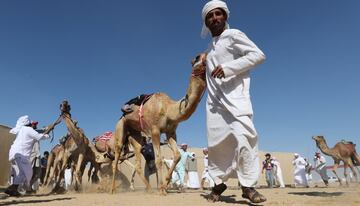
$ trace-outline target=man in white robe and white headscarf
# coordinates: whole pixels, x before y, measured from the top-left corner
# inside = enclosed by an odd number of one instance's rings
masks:
[[[306,176],[306,171],[305,169],[306,163],[305,159],[298,154],[296,153],[294,153],[294,159],[292,162],[292,163],[294,166],[294,179],[295,187],[302,186],[308,187],[308,182]]]
[[[250,70],[265,60],[265,56],[261,50],[242,32],[236,29],[230,29],[227,21],[230,12],[225,2],[218,0],[211,0],[203,8],[202,12],[203,26],[201,36],[205,37],[209,32],[213,35],[207,50],[207,57],[206,61],[207,69],[206,74],[208,94],[206,107],[207,115],[207,127],[209,158],[209,173],[216,183],[208,199],[210,201],[217,201],[226,188],[225,181],[230,177],[236,176],[242,186],[243,193],[243,197],[248,199],[254,203],[266,202],[266,198],[255,190],[255,186],[259,176],[258,140],[256,131],[252,121],[253,113],[249,90],[250,88]]]
[[[9,161],[11,161],[13,174],[14,176],[13,183],[5,191],[5,193],[11,196],[19,196],[20,194],[17,190],[20,184],[25,184],[25,187],[29,187],[33,172],[30,160],[30,156],[35,142],[45,138],[49,138],[49,134],[41,134],[34,130],[31,126],[29,117],[26,115],[21,117],[17,121],[16,126],[10,130],[10,133],[15,134],[16,138],[11,146],[9,153]]]

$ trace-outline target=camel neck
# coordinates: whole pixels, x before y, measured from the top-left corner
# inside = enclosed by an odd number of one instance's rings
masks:
[[[321,141],[323,142],[320,142],[318,148],[319,146],[319,148],[323,153],[327,155],[331,155],[332,153],[331,149],[328,147],[326,142],[325,141]]]
[[[178,111],[175,118],[181,121],[188,119],[195,110],[197,106],[200,101],[206,86],[205,80],[202,79],[198,77],[191,76],[190,81],[190,83],[186,93],[185,97],[178,101],[176,105],[177,109],[175,110]]]
[[[65,120],[65,124],[67,125],[68,130],[73,138],[74,138],[74,140],[77,144],[81,144],[83,142],[82,139],[82,135],[80,129],[76,127],[72,120],[68,117],[65,117],[64,120]]]

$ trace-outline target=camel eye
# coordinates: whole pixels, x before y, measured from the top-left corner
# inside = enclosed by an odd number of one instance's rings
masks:
[[[197,63],[200,59],[200,55],[196,56],[196,57],[194,61],[194,63]]]

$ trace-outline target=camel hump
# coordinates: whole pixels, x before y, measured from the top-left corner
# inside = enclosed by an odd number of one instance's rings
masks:
[[[125,103],[121,109],[121,111],[125,114],[123,115],[133,112],[132,106],[135,105],[139,106],[146,103],[150,98],[153,94],[142,94],[138,96],[129,100],[129,101]]]
[[[347,141],[343,139],[342,138],[341,143],[346,144],[350,144],[356,146],[356,144],[355,144],[351,141]]]

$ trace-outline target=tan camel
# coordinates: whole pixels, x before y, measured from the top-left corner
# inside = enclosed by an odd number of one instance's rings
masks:
[[[115,143],[115,139],[112,133],[107,132],[103,135],[107,135],[108,139],[101,140],[99,137],[99,139],[95,138],[93,141],[94,144],[90,143],[90,148],[95,151],[94,152],[96,156],[96,162],[100,164],[100,168],[99,171],[101,178],[107,177],[111,175],[112,177],[112,170],[108,168],[111,167],[111,163],[114,158]],[[131,153],[131,150],[130,152],[120,158],[120,160],[119,164],[124,163],[131,168],[132,172],[131,171],[130,188],[131,190],[135,190],[134,186],[135,174],[136,172],[135,167],[128,159],[134,156],[132,151]],[[88,171],[88,180],[93,179],[94,175],[97,171],[92,170],[94,167],[92,163]]]
[[[115,159],[113,162],[113,175],[111,192],[114,193],[115,189],[115,178],[117,167],[117,163],[119,159],[121,152],[124,152],[125,143],[131,144],[135,154],[135,163],[136,171],[146,186],[147,191],[151,193],[151,186],[144,176],[141,169],[141,146],[144,142],[143,134],[148,137],[151,137],[154,149],[156,166],[158,173],[160,185],[159,192],[164,195],[166,194],[166,188],[170,181],[172,172],[180,159],[180,154],[177,147],[176,140],[176,128],[180,122],[188,119],[195,110],[200,101],[206,87],[205,74],[205,64],[206,54],[200,54],[192,62],[192,74],[190,78],[190,83],[185,97],[178,101],[172,100],[169,96],[164,93],[156,93],[151,96],[146,103],[139,106],[133,106],[132,112],[126,114],[117,122],[114,135],[116,143],[115,146]],[[163,184],[162,166],[160,146],[160,133],[165,133],[169,144],[174,156],[174,162],[167,174],[165,184]]]
[[[74,173],[75,179],[75,190],[80,189],[82,181],[83,172],[87,163],[90,162],[94,164],[98,171],[98,165],[95,160],[95,155],[92,151],[89,146],[89,141],[86,137],[83,130],[77,126],[75,122],[71,118],[70,110],[70,106],[67,101],[63,101],[60,106],[61,116],[65,123],[68,129],[68,131],[71,137],[65,142],[64,147],[64,153],[59,177],[57,180],[56,186],[54,190],[55,192],[59,188],[60,182],[64,175],[64,172],[70,160],[75,164],[75,169]]]
[[[64,147],[62,144],[58,144],[54,146],[50,152],[47,162],[46,172],[44,178],[44,184],[45,186],[49,186],[50,182],[54,179],[53,178],[57,179],[57,177],[59,174],[61,163],[61,162],[63,158],[64,151]]]
[[[335,174],[339,181],[340,185],[342,185],[341,179],[339,177],[336,172],[336,170],[342,160],[344,163],[344,174],[346,181],[347,186],[349,184],[347,178],[347,167],[351,167],[350,168],[356,179],[358,179],[358,176],[355,170],[354,165],[360,165],[360,158],[356,151],[355,147],[356,145],[351,142],[351,143],[338,142],[333,148],[329,148],[327,145],[325,138],[322,136],[314,136],[312,137],[316,142],[317,147],[325,154],[333,158],[334,162],[334,165],[332,170],[334,174]]]

